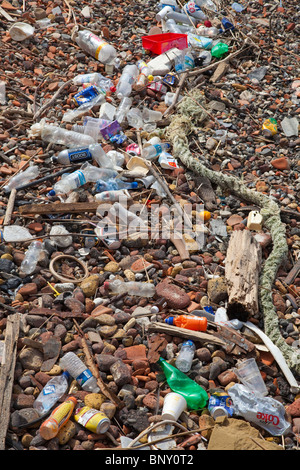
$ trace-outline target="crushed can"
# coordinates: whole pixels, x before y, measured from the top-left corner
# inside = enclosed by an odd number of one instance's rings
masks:
[[[73,101],[78,107],[93,100],[96,96],[98,96],[100,92],[99,91],[96,87],[92,85],[84,89],[79,92],[73,97]]]
[[[262,131],[265,136],[272,136],[276,135],[278,131],[278,127],[277,122],[274,118],[269,118],[264,121],[262,127]]]

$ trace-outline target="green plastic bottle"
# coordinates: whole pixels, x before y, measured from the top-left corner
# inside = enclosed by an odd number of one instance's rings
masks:
[[[227,53],[229,49],[227,44],[220,42],[221,43],[217,43],[211,50],[211,55],[214,57],[218,58],[222,57],[225,53]]]
[[[209,397],[205,390],[201,386],[191,379],[186,375],[175,367],[170,364],[164,359],[160,358],[158,363],[162,368],[166,377],[168,385],[169,385],[172,391],[177,393],[183,396],[186,400],[188,408],[192,410],[196,410],[204,408],[206,405]]]

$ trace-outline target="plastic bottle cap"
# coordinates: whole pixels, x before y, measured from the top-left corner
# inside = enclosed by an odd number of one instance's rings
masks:
[[[149,82],[153,81],[154,80],[154,76],[153,75],[149,75],[148,78]]]
[[[165,319],[165,322],[168,324],[173,325],[174,317],[169,317]]]
[[[57,193],[53,190],[50,190],[48,194],[48,196],[55,196],[56,194]]]
[[[138,182],[133,182],[132,184],[132,188],[137,188],[138,186]]]
[[[109,282],[107,281],[106,280],[103,284],[104,289],[108,289],[109,287]]]

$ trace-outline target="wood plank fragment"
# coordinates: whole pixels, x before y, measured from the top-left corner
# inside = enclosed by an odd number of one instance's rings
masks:
[[[0,424],[1,422],[0,431],[0,450],[5,450],[5,441],[10,419],[10,415],[12,392],[14,381],[14,376],[16,360],[17,348],[20,326],[20,313],[10,315],[7,319],[5,338],[5,358],[0,367]]]
[[[228,301],[227,314],[229,319],[236,318],[242,321],[247,321],[251,315],[257,314],[259,310],[258,299],[259,276],[261,267],[262,255],[260,246],[249,230],[237,230],[232,233],[229,243],[225,263],[225,278],[227,286],[228,296]]]
[[[24,206],[19,207],[20,214],[36,214],[43,215],[47,214],[64,213],[75,213],[96,212],[97,208],[101,203],[101,201],[94,201],[96,202],[68,203],[61,203],[39,204],[32,204]]]
[[[216,337],[212,334],[190,330],[189,330],[171,325],[161,323],[157,322],[149,323],[148,329],[149,333],[154,332],[164,333],[172,336],[176,336],[181,337],[195,341],[199,341],[205,343],[212,343],[221,346],[226,346],[226,343],[221,339]]]

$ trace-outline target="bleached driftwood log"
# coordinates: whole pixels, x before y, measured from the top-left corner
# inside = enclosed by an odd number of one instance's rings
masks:
[[[232,233],[229,243],[225,263],[225,276],[228,294],[228,301],[227,314],[230,319],[237,318],[242,321],[247,321],[249,317],[258,313],[259,307],[258,293],[259,279],[262,259],[261,252],[261,247],[248,230],[237,230]]]

